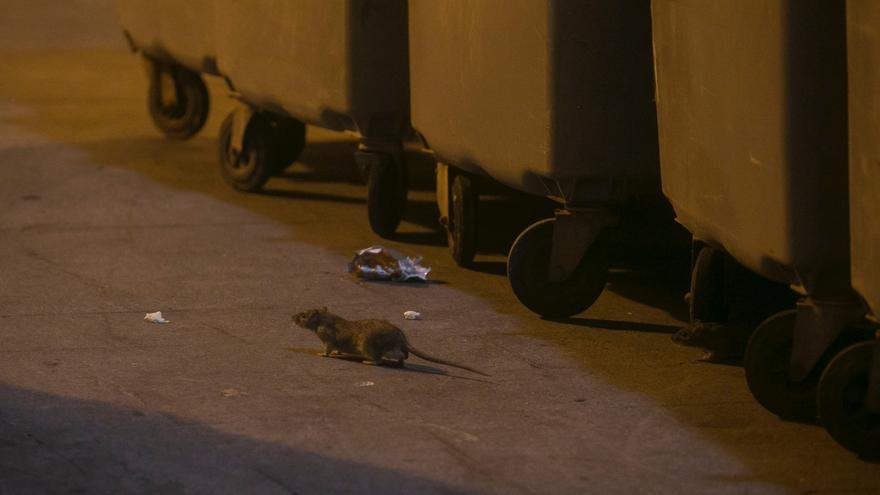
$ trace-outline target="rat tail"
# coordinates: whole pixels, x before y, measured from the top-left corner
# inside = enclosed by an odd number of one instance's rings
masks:
[[[438,358],[419,350],[415,348],[407,341],[406,345],[409,352],[427,361],[445,365],[465,370],[488,377],[491,376],[483,372],[468,366],[452,362]]]

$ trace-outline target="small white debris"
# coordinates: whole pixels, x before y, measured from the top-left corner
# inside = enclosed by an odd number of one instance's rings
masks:
[[[148,322],[155,323],[163,324],[170,323],[170,320],[164,319],[161,311],[157,311],[152,313],[147,313],[143,319]]]
[[[365,381],[358,383],[359,388],[360,387],[364,387],[373,386],[376,384],[374,382],[370,381]]]
[[[419,312],[415,311],[407,311],[403,313],[404,319],[411,320],[417,320],[421,319],[421,315]]]
[[[243,392],[238,390],[234,388],[229,388],[221,390],[221,394],[225,397],[228,398],[249,395],[245,392]]]

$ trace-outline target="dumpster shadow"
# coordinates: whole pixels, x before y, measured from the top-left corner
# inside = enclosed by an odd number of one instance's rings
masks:
[[[354,157],[355,153],[358,149],[358,141],[353,138],[322,141],[309,141],[295,163],[280,176],[294,181],[309,182],[337,182],[357,184],[365,184],[366,178],[361,175]],[[407,170],[407,183],[409,191],[433,191],[435,186],[434,161],[429,154],[407,149],[405,155]]]
[[[0,432],[0,491],[12,493],[45,493],[62,491],[66,493],[180,493],[225,492],[254,493],[280,490],[289,493],[439,493],[465,494],[473,492],[438,481],[366,463],[340,459],[283,444],[220,431],[202,423],[168,413],[137,409],[96,401],[64,397],[0,384]],[[299,427],[309,429],[315,426],[314,418],[302,418]]]
[[[507,263],[503,261],[475,261],[467,267],[470,270],[486,274],[506,277],[507,273]]]
[[[605,330],[647,333],[673,334],[682,328],[676,325],[668,325],[616,320],[585,318],[578,318],[553,319],[548,318],[545,320],[568,325],[586,327],[592,329],[601,329]]]
[[[430,231],[428,232],[399,232],[393,235],[393,239],[404,244],[426,246],[443,246],[447,243],[443,232],[435,231]],[[412,221],[408,217],[406,221]]]
[[[678,320],[686,323],[689,319],[689,308],[683,297],[689,289],[689,273],[688,262],[678,259],[673,259],[666,265],[633,266],[634,260],[630,260],[629,267],[624,269],[613,269],[609,273],[606,289],[633,301],[667,311],[669,315]]]
[[[325,201],[337,203],[341,203],[358,204],[362,205],[366,203],[366,199],[326,193],[319,193],[303,191],[298,191],[286,189],[270,189],[266,188],[256,193],[264,196],[282,198],[294,200],[321,201]]]
[[[336,182],[358,184],[362,184],[363,182],[354,159],[354,154],[357,150],[357,141],[335,140],[333,141],[308,142],[302,153],[294,164],[286,170],[280,177],[294,182]]]

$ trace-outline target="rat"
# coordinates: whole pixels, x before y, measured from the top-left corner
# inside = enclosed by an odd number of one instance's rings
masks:
[[[428,361],[462,369],[485,376],[489,375],[470,367],[434,357],[415,348],[410,344],[402,330],[388,321],[375,319],[350,321],[334,314],[325,308],[304,311],[293,316],[293,320],[298,326],[315,332],[324,345],[324,351],[321,355],[326,357],[335,356],[355,356],[363,359],[366,364],[381,365],[389,362],[394,366],[402,368],[410,353]]]
[[[672,336],[673,341],[682,345],[696,347],[706,350],[705,355],[699,360],[714,363],[736,363],[743,359],[745,348],[750,334],[748,326],[697,321],[681,329]]]

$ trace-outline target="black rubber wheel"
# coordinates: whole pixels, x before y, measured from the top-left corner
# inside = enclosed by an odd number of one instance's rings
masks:
[[[863,458],[876,461],[880,459],[880,414],[868,411],[866,405],[866,395],[868,390],[869,376],[873,360],[875,341],[856,344],[845,349],[832,360],[823,373],[818,388],[818,401],[819,415],[826,429],[839,444]]]
[[[585,311],[596,301],[606,285],[608,268],[608,251],[606,237],[601,234],[588,249],[571,277],[564,282],[549,282],[549,268],[555,219],[546,219],[533,224],[520,234],[513,244],[508,256],[508,279],[515,295],[522,304],[539,315],[550,318],[566,318]]]
[[[244,136],[241,153],[237,155],[232,149],[231,142],[235,114],[231,113],[223,122],[220,128],[218,144],[219,159],[224,180],[234,188],[241,191],[252,192],[260,190],[265,183],[274,173],[273,167],[277,162],[277,158],[273,158],[274,145],[272,129],[268,119],[264,114],[254,113],[247,125]]]
[[[728,316],[729,308],[725,296],[724,268],[726,255],[722,252],[711,247],[705,246],[699,252],[692,269],[689,298],[688,297],[690,318],[691,323],[702,322],[725,322]]]
[[[787,310],[773,315],[758,326],[749,340],[744,359],[747,383],[754,398],[766,409],[784,419],[802,421],[815,419],[817,414],[816,405],[816,390],[818,383],[818,372],[814,372],[803,381],[794,383],[789,380],[789,368],[792,352],[796,310]]]
[[[460,266],[468,266],[472,263],[476,253],[477,237],[477,217],[478,195],[470,177],[462,175],[455,175],[450,192],[451,196],[451,206],[449,214],[449,222],[447,230],[448,243],[454,260]]]
[[[274,162],[271,167],[273,175],[279,175],[299,158],[305,147],[306,141],[306,126],[303,122],[293,118],[285,117],[276,117],[270,121],[271,131],[272,135],[273,157]]]
[[[407,190],[406,185],[406,167],[401,154],[397,156],[390,154],[385,159],[369,166],[367,203],[368,217],[371,228],[379,237],[388,238],[393,236],[402,219],[406,203]]]
[[[183,140],[190,138],[202,129],[208,117],[210,100],[206,86],[201,76],[197,73],[179,66],[159,62],[151,61],[148,95],[148,107],[150,115],[156,127],[169,138]],[[173,89],[173,94],[167,94],[169,89]]]

